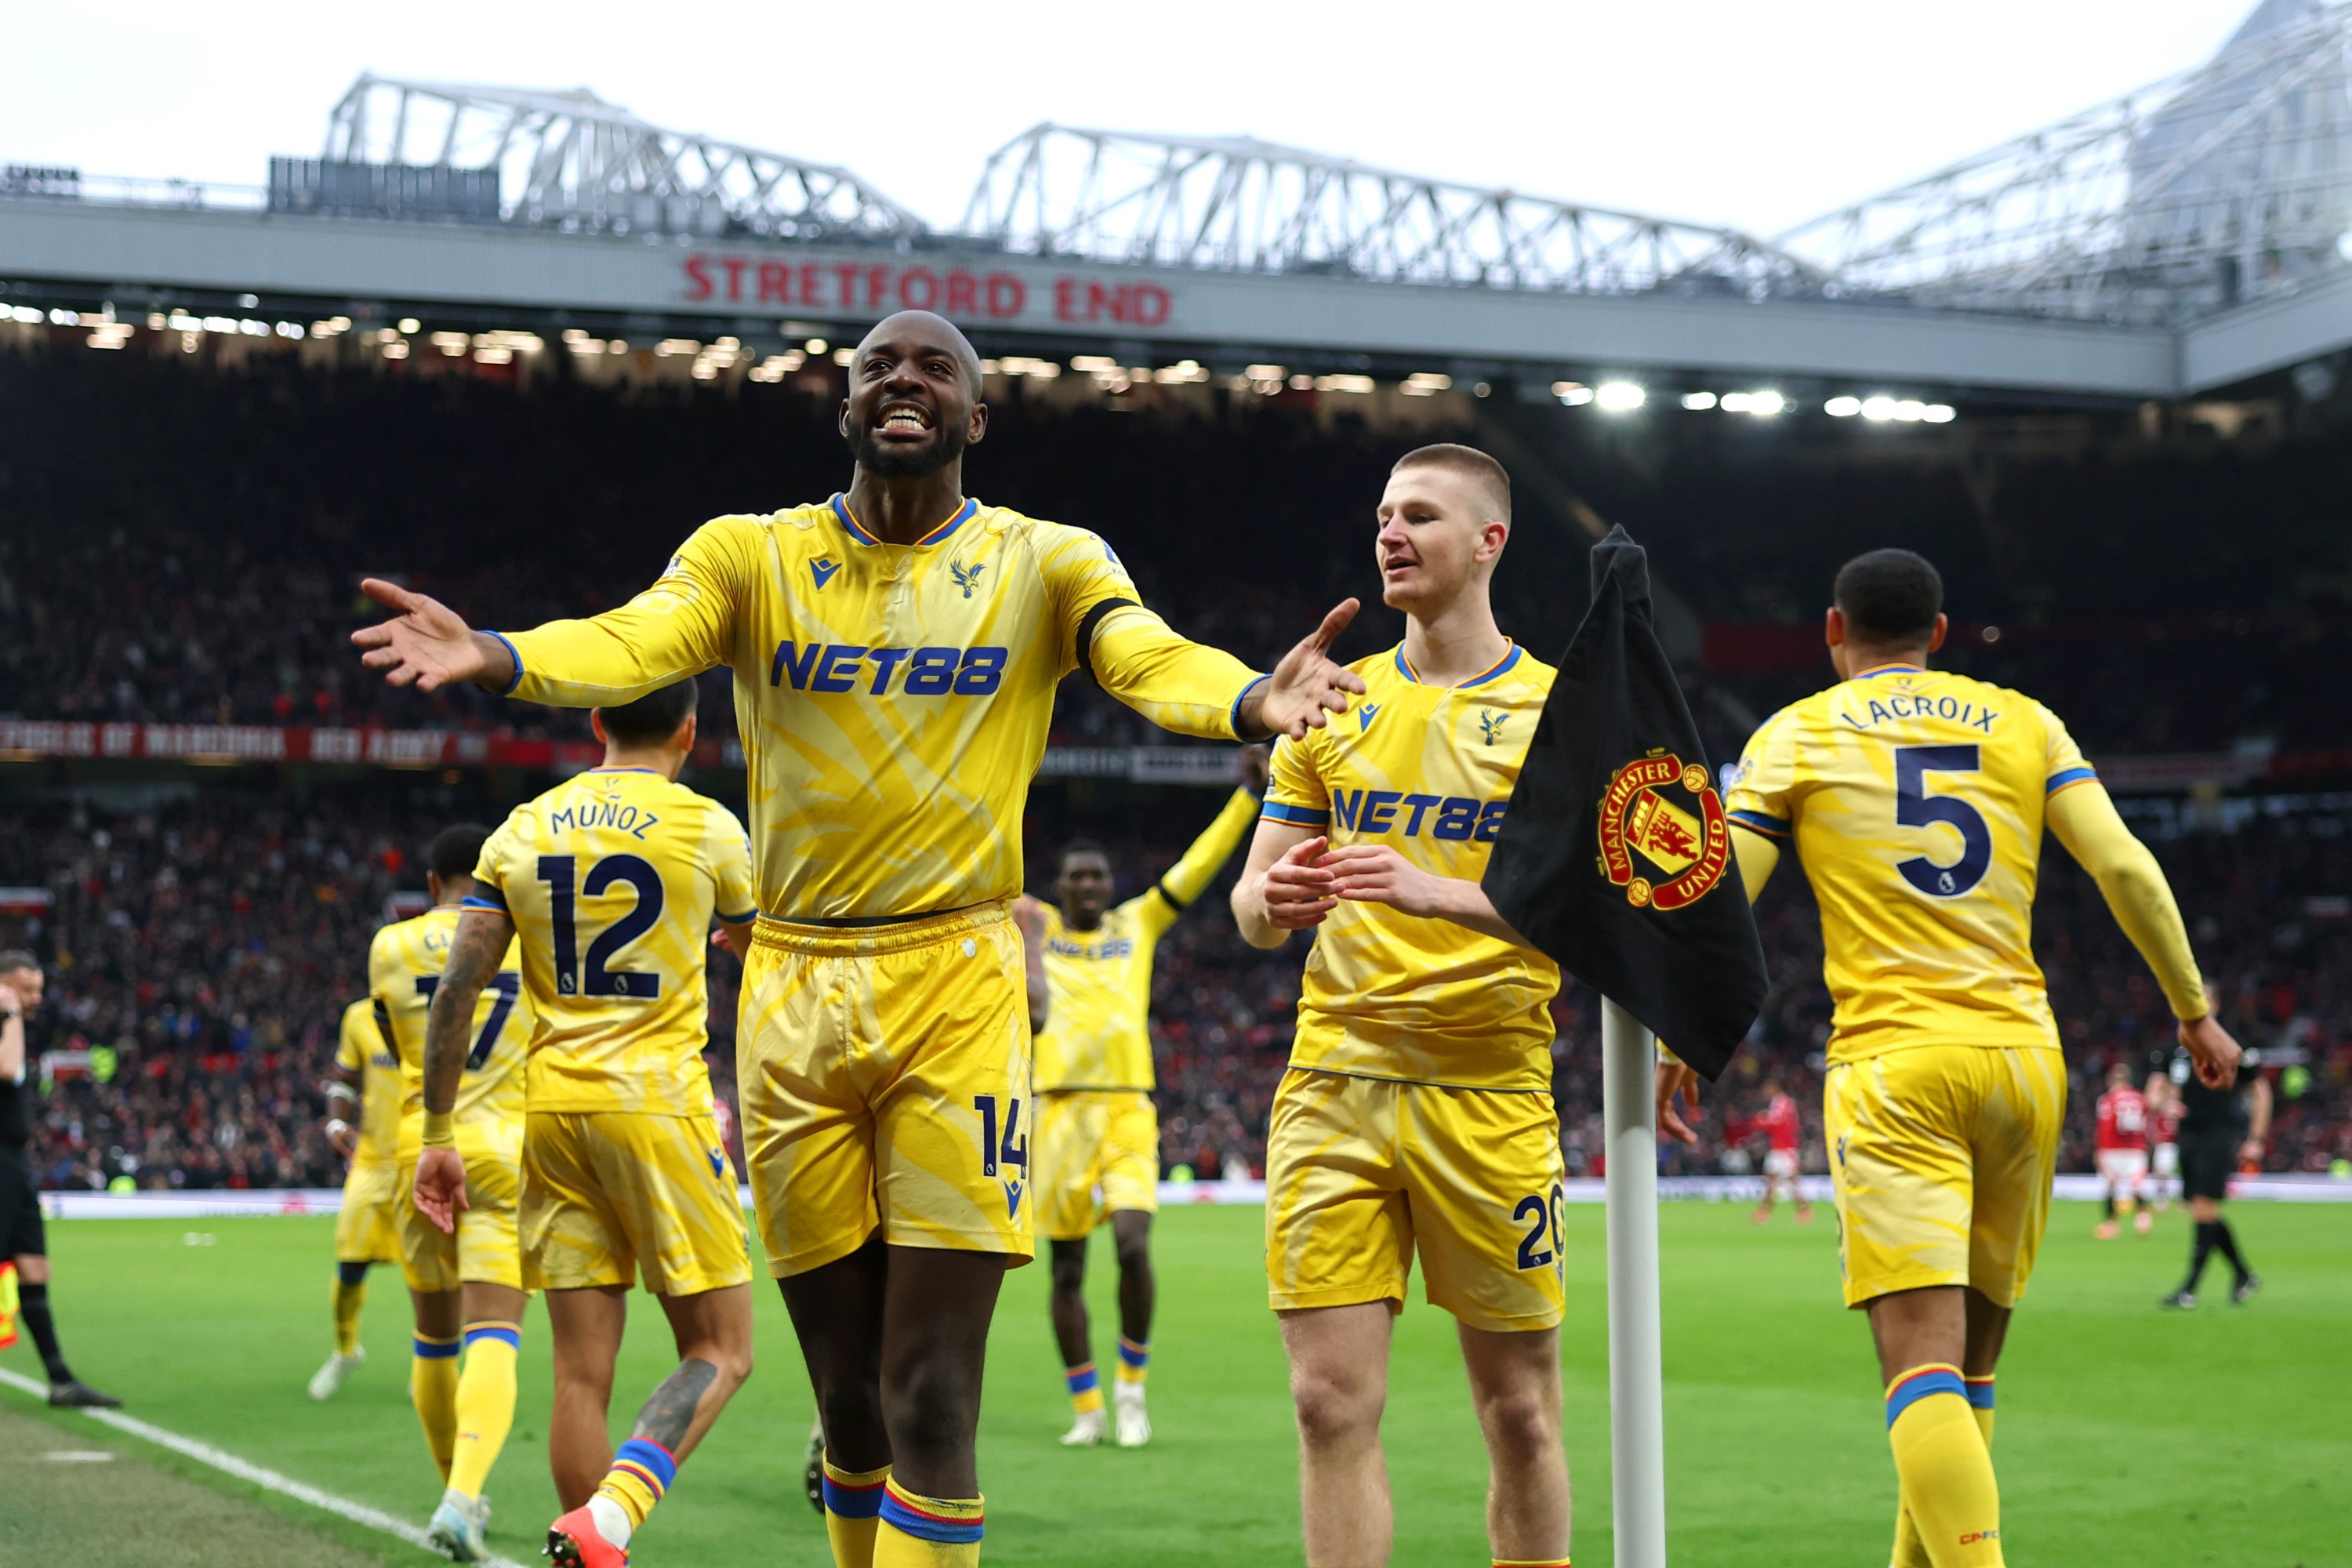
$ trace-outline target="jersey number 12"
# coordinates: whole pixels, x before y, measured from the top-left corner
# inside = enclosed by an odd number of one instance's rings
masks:
[[[538,880],[549,886],[554,977],[557,993],[562,996],[618,997],[648,1000],[659,997],[661,976],[654,972],[614,970],[607,966],[626,947],[656,925],[665,906],[665,889],[656,868],[641,857],[623,853],[594,861],[581,877],[573,856],[546,855],[538,859]],[[616,883],[627,883],[635,892],[635,907],[595,935],[586,950],[584,967],[578,948],[576,898],[602,896]]]

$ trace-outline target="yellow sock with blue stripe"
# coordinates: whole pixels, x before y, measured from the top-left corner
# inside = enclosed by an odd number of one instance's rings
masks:
[[[887,1466],[866,1472],[848,1472],[835,1466],[828,1458],[823,1461],[823,1495],[826,1530],[835,1568],[873,1568],[885,1488],[891,1468]]]
[[[1570,1568],[1570,1560],[1567,1555],[1558,1557],[1532,1560],[1510,1560],[1496,1558],[1491,1559],[1492,1568]]]
[[[640,1526],[676,1479],[677,1461],[665,1447],[649,1439],[633,1437],[621,1445],[594,1495],[616,1504],[626,1517],[630,1533]]]
[[[1104,1409],[1104,1401],[1095,1363],[1089,1362],[1066,1369],[1066,1383],[1075,1412],[1081,1415]]]
[[[483,1321],[468,1324],[463,1335],[464,1353],[455,1394],[456,1434],[446,1485],[467,1498],[478,1498],[511,1428],[516,1405],[520,1326],[510,1321]]]
[[[445,1484],[449,1477],[457,1430],[457,1405],[461,1342],[457,1338],[444,1339],[419,1333],[414,1337],[411,1384],[412,1399],[430,1450]]]
[[[332,1313],[337,1353],[348,1357],[357,1352],[359,1346],[359,1326],[366,1297],[366,1263],[340,1263],[332,1297]]]
[[[1897,1531],[1889,1568],[1932,1568],[1906,1496],[1899,1504]],[[1980,1377],[1970,1375],[1963,1378],[1965,1394],[1989,1452],[1993,1435],[1995,1414],[1995,1376],[1989,1374]]]
[[[1928,1363],[1900,1373],[1886,1388],[1888,1432],[1905,1504],[1928,1563],[1936,1568],[1982,1568],[2005,1563],[2000,1546],[1998,1489],[1986,1441],[1958,1369],[1948,1363]]]
[[[1121,1335],[1118,1344],[1118,1363],[1117,1376],[1119,1385],[1139,1387],[1147,1381],[1150,1352],[1149,1342],[1139,1343]]]
[[[977,1568],[983,1527],[983,1499],[947,1500],[924,1497],[905,1490],[893,1479],[885,1481],[872,1568]]]

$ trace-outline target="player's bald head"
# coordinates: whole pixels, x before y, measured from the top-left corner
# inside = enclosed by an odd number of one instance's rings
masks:
[[[856,353],[860,358],[877,345],[887,345],[908,353],[944,350],[951,353],[963,370],[971,395],[977,401],[983,388],[979,355],[961,330],[945,318],[929,310],[910,310],[896,313],[877,323],[860,342]]]

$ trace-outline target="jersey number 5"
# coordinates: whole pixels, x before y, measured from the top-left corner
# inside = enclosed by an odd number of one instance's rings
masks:
[[[1926,775],[1939,772],[1976,773],[1981,769],[1978,744],[1899,746],[1895,752],[1897,792],[1895,813],[1898,826],[1921,828],[1940,823],[1955,828],[1961,837],[1961,855],[1956,862],[1946,866],[1924,856],[1899,862],[1895,868],[1913,888],[1933,898],[1952,898],[1973,889],[1989,870],[1992,853],[1991,832],[1984,817],[1975,807],[1957,796],[1927,795]]]
[[[620,952],[652,928],[662,914],[666,891],[656,868],[639,856],[622,854],[596,860],[581,878],[572,856],[547,855],[538,859],[538,879],[550,887],[554,977],[558,995],[654,999],[659,996],[661,977],[657,973],[613,970],[606,966]],[[576,896],[597,897],[617,883],[627,883],[635,892],[635,907],[596,935],[587,949],[583,972],[577,942]]]

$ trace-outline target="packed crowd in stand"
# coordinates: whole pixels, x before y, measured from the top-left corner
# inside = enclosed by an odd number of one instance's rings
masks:
[[[466,692],[394,691],[360,668],[348,646],[362,572],[401,575],[491,626],[594,611],[644,584],[701,518],[825,496],[845,470],[824,401],[788,387],[687,394],[307,372],[285,362],[230,374],[135,359],[0,357],[0,415],[16,437],[0,456],[0,717],[455,727],[586,738],[583,719]],[[1711,628],[1690,692],[1712,748],[1729,757],[1755,719],[1827,679],[1811,628],[1837,562],[1869,544],[1911,543],[1943,565],[1959,632],[1946,661],[2048,700],[2094,755],[2263,745],[2326,752],[2352,738],[2352,695],[2296,675],[2345,661],[2352,573],[2330,526],[2352,494],[2352,462],[2339,442],[2286,442],[2266,452],[1903,463],[1822,455],[1770,460],[1723,442],[1658,464],[1572,420],[1550,430],[1556,482],[1522,485],[1521,523],[1496,600],[1504,628],[1553,657],[1583,605],[1582,533],[1551,512],[1562,482],[1651,545],[1656,576]],[[28,944],[53,964],[55,1005],[36,1021],[36,1048],[54,1055],[35,1152],[54,1185],[323,1185],[341,1174],[318,1130],[318,1086],[341,1004],[362,992],[366,940],[398,892],[422,889],[415,859],[435,826],[500,810],[472,779],[433,790],[380,782],[301,794],[177,781],[127,806],[120,792],[51,790],[0,811],[0,885],[46,889],[53,902],[0,912],[0,945]],[[1186,633],[1269,660],[1336,598],[1370,588],[1370,504],[1403,446],[1483,429],[1388,431],[1287,404],[1154,416],[1003,404],[970,473],[981,497],[1102,531],[1152,602]],[[2352,800],[2297,795],[2268,814],[2213,802],[2137,819],[2167,864],[2231,1027],[2271,1053],[2280,1098],[2271,1168],[2315,1171],[2352,1155]],[[1261,1163],[1266,1108],[1287,1047],[1303,943],[1261,954],[1234,931],[1216,891],[1161,946],[1155,991],[1164,1164],[1211,1175]],[[2076,1082],[2063,1167],[2087,1169],[2092,1087],[2111,1055],[2142,1064],[2167,1044],[2163,1002],[2084,878],[2052,855],[2036,931]],[[1819,1169],[1819,1051],[1829,1024],[1817,927],[1800,878],[1785,871],[1761,910],[1776,985],[1746,1057],[1710,1099],[1698,1148],[1666,1152],[1669,1171],[1740,1170],[1756,1151],[1743,1132],[1776,1079],[1806,1108],[1808,1169]],[[1598,1001],[1573,985],[1558,1004],[1557,1087],[1571,1173],[1589,1172],[1599,1148]],[[1082,746],[1169,741],[1078,678],[1066,684],[1054,740]],[[1135,889],[1183,847],[1176,830],[1088,822]],[[713,1066],[730,1081],[733,961],[713,963]],[[1066,825],[1049,789],[1029,824],[1034,887]],[[1340,651],[1357,657],[1393,641],[1398,622],[1374,604]],[[706,733],[732,732],[724,679],[705,681]],[[2214,530],[2211,519],[2248,514],[2260,491],[2264,528]],[[1481,413],[1519,430],[1559,410]]]
[[[0,916],[0,946],[28,944],[53,963],[52,1005],[35,1020],[35,1049],[54,1056],[36,1134],[37,1166],[56,1187],[331,1185],[341,1172],[319,1132],[321,1081],[342,1004],[363,992],[366,943],[399,890],[421,897],[416,860],[433,827],[455,816],[487,816],[492,807],[471,799],[404,799],[387,791],[321,793],[302,803],[238,789],[122,810],[48,802],[0,814],[0,884],[47,889],[50,909]],[[2267,1056],[2279,1107],[2268,1168],[2316,1172],[2352,1155],[2352,925],[2337,890],[2352,884],[2352,799],[2294,798],[2228,833],[2149,834],[2165,862],[2232,1027]],[[1153,1015],[1165,1168],[1182,1165],[1205,1177],[1262,1167],[1266,1109],[1287,1052],[1305,942],[1269,954],[1243,944],[1223,910],[1222,884],[1160,944]],[[2147,1066],[2169,1040],[2163,1001],[2087,880],[2061,856],[2052,857],[2038,910],[2039,940],[2074,1081],[2062,1169],[2089,1169],[2092,1103],[2110,1058]],[[1772,887],[1760,912],[1775,986],[1748,1050],[1707,1100],[1697,1149],[1666,1146],[1669,1173],[1744,1173],[1755,1164],[1766,1086],[1777,1079],[1804,1109],[1807,1169],[1825,1170],[1819,1131],[1820,1049],[1830,1022],[1815,919],[1800,879]],[[1555,1087],[1571,1173],[1591,1173],[1601,1145],[1598,998],[1575,985],[1558,1003]],[[712,1064],[722,1095],[731,1090],[734,963],[713,957]],[[1184,847],[1143,839],[1117,846],[1125,887],[1145,887]],[[1031,880],[1043,889],[1054,838],[1033,824]]]

